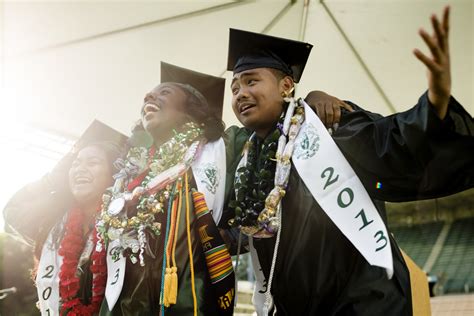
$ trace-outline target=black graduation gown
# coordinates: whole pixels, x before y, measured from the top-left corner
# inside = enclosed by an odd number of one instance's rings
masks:
[[[293,167],[291,173],[287,193],[282,202],[282,230],[271,293],[272,291],[278,315],[412,315],[410,283],[408,270],[393,237],[391,241],[394,262],[394,276],[390,281],[382,268],[370,266],[350,242],[333,223],[315,200]],[[339,127],[333,138],[361,180],[373,199],[389,201],[404,201],[448,195],[472,187],[474,182],[474,166],[473,162],[474,144],[473,132],[474,128],[472,117],[451,97],[448,116],[443,122],[436,116],[425,93],[414,108],[409,111],[386,117],[365,111],[354,105],[355,112],[344,112]],[[264,275],[268,280],[275,240],[271,239],[253,239]],[[386,219],[383,203],[375,201],[382,218]],[[377,189],[377,182],[382,183],[382,188]]]
[[[46,239],[50,231],[57,223],[61,221],[64,215],[73,205],[73,198],[69,189],[68,176],[68,171],[73,159],[73,154],[68,154],[61,159],[52,171],[44,176],[40,179],[24,186],[11,197],[3,209],[3,214],[5,222],[5,230],[16,234],[26,242],[31,245],[38,243],[42,244]]]
[[[118,300],[111,312],[104,298],[99,315],[103,316],[114,315],[128,315],[133,316],[158,315],[161,309],[160,298],[162,279],[162,268],[165,243],[164,236],[165,236],[167,211],[156,214],[156,221],[163,223],[160,236],[154,236],[147,231],[149,247],[153,256],[148,252],[144,254],[145,264],[142,268],[139,263],[133,264],[126,257],[126,270],[123,287]],[[186,221],[186,206],[184,202],[185,190],[183,185],[183,202],[180,210],[180,220],[178,228],[178,236],[175,257],[178,270],[178,289],[177,303],[165,309],[165,315],[193,315],[193,304],[190,263],[187,240]],[[196,216],[194,212],[192,196],[189,192],[191,246],[193,254],[194,274],[198,315],[218,315],[217,299],[210,285],[211,283],[197,229]],[[188,171],[190,178],[190,189],[197,187],[192,176],[192,172]],[[130,206],[129,211],[136,212],[136,207]]]

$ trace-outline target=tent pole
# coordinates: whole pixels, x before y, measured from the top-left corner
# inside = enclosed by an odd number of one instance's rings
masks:
[[[393,104],[390,100],[377,81],[375,77],[370,70],[367,65],[364,61],[347,35],[344,31],[339,23],[327,5],[324,0],[320,0],[320,2],[327,13],[344,39],[351,50],[374,86],[381,96],[392,113],[396,113],[397,112]]]

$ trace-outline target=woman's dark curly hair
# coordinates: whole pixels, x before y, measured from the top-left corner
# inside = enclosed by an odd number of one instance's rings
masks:
[[[203,95],[196,89],[189,84],[173,83],[175,85],[179,87],[184,91],[187,96],[187,114],[197,123],[203,125],[205,137],[210,141],[214,141],[221,137],[225,129],[225,125],[222,119],[218,118]]]

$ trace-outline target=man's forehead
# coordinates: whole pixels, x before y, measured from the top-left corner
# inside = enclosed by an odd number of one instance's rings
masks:
[[[234,73],[233,76],[232,82],[233,82],[243,77],[256,75],[260,75],[269,70],[268,68],[263,68],[256,68],[243,71],[238,73]]]

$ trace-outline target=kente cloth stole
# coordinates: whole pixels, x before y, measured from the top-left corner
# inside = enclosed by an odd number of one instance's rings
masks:
[[[194,208],[197,219],[197,224],[199,235],[211,281],[214,292],[218,301],[219,315],[232,315],[234,305],[235,291],[234,287],[235,283],[235,275],[233,269],[231,257],[229,252],[222,238],[207,206],[203,194],[199,192],[193,192],[193,196]]]

